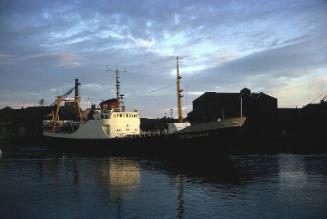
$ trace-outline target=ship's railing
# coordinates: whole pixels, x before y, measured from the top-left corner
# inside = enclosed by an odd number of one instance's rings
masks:
[[[141,131],[140,136],[143,137],[154,136],[167,135],[168,133],[167,129],[162,129],[164,130],[155,130],[145,131]]]
[[[133,134],[127,135],[123,138],[136,138],[145,137],[156,136],[167,135],[168,133],[167,129],[163,129],[165,130],[155,130],[145,131],[141,131],[141,133],[139,134]]]
[[[113,109],[109,109],[105,110],[109,112],[109,111],[116,112],[133,112],[138,113],[139,111],[135,109],[131,110],[132,111],[126,110],[128,111],[124,110],[123,110],[119,108],[115,108]]]
[[[59,120],[61,121],[56,121],[56,128],[55,132],[65,132],[70,133],[75,131],[79,128],[80,124],[81,123],[76,121],[70,120]],[[43,123],[43,129],[47,131],[52,131],[53,126],[54,122],[53,120],[44,120]]]

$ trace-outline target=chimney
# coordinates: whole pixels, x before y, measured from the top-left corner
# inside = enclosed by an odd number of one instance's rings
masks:
[[[79,97],[79,86],[81,86],[81,82],[80,84],[78,79],[75,79],[75,97]]]

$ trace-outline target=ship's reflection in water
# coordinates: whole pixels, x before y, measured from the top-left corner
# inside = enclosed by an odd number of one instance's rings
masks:
[[[206,167],[197,160],[187,165],[179,163],[127,158],[98,156],[88,157],[76,155],[41,154],[31,157],[31,153],[21,154],[4,154],[0,162],[0,212],[1,218],[326,218],[327,188],[327,155],[254,155],[234,156],[222,162],[215,162]]]
[[[128,198],[134,196],[138,189],[140,184],[140,167],[138,162],[136,161],[120,158],[110,158],[102,168],[102,173],[104,178],[104,182],[107,183],[111,198],[116,205],[117,212],[117,216],[119,219],[122,215],[121,211],[122,209],[125,197]]]

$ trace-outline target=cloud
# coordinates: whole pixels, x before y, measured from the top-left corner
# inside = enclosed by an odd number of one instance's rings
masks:
[[[175,91],[172,87],[149,96],[149,91],[157,89],[175,82],[175,56],[182,56],[180,64],[183,86],[187,87],[192,97],[196,97],[200,91],[238,91],[245,85],[255,90],[274,91],[281,86],[300,85],[305,76],[311,77],[313,85],[319,82],[313,78],[320,77],[319,69],[326,69],[326,43],[323,38],[327,35],[326,1],[314,0],[266,1],[262,0],[236,1],[186,0],[182,1],[154,0],[131,1],[123,0],[96,0],[89,4],[85,1],[68,2],[59,0],[51,1],[35,0],[31,1],[1,1],[0,6],[0,85],[1,89],[0,98],[3,103],[10,100],[4,93],[16,92],[11,97],[16,103],[21,99],[29,99],[22,94],[39,90],[40,96],[35,98],[53,98],[54,93],[50,89],[66,90],[72,86],[74,78],[79,78],[82,83],[82,94],[96,100],[100,100],[114,96],[114,76],[112,72],[106,72],[106,66],[111,69],[120,68],[128,71],[121,74],[122,91],[126,96],[126,102],[137,103],[140,108],[150,114],[154,111],[160,111],[175,105]]]
[[[5,54],[0,54],[0,65],[3,64],[12,64],[12,62],[14,58],[14,57],[13,55]]]
[[[297,78],[292,81],[289,81],[286,83],[275,86],[271,91],[271,94],[279,97],[279,107],[301,107],[307,104],[312,103],[316,103],[320,101],[321,95],[322,93],[326,93],[327,80],[327,76],[323,74],[315,74],[317,75],[302,76],[305,78]]]
[[[58,67],[59,66],[79,66],[85,59],[78,55],[79,54],[65,52],[63,53],[55,53],[39,54],[31,55],[23,57],[22,58],[17,60],[19,63],[19,61],[23,62],[42,63],[46,63],[50,64],[51,63]]]
[[[211,84],[221,85],[231,83],[237,83],[251,81],[258,86],[259,83],[253,82],[259,78],[261,78],[260,82],[268,86],[273,81],[279,78],[294,78],[313,73],[317,69],[327,67],[327,55],[319,51],[327,49],[327,42],[318,38],[310,38],[304,41],[289,43],[287,45],[276,48],[268,49],[250,54],[243,57],[235,58],[229,61],[219,63],[214,67],[201,71],[194,75],[189,81],[189,84],[196,80],[203,86]]]
[[[83,88],[94,89],[102,89],[103,87],[99,84],[93,84],[85,83],[87,84],[83,84]]]

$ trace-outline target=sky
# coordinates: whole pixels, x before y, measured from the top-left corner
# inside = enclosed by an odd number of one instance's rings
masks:
[[[309,103],[327,91],[327,0],[216,0],[91,0],[60,1],[54,0],[0,0],[0,108],[7,106],[18,108],[38,105],[42,98],[47,106],[54,101],[56,95],[64,92],[74,86],[74,79],[79,78],[81,85],[82,107],[86,107],[88,102],[97,104],[102,100],[115,97],[115,82],[113,70],[117,68],[121,70],[121,90],[125,97],[125,105],[130,109],[138,109],[143,117],[155,118],[170,114],[172,108],[176,117],[176,87],[171,85],[176,84],[176,56],[180,56],[180,71],[182,79],[184,115],[192,109],[192,101],[206,91],[221,92],[238,92],[246,86],[253,92],[262,92],[277,98],[279,107],[301,107]]]

